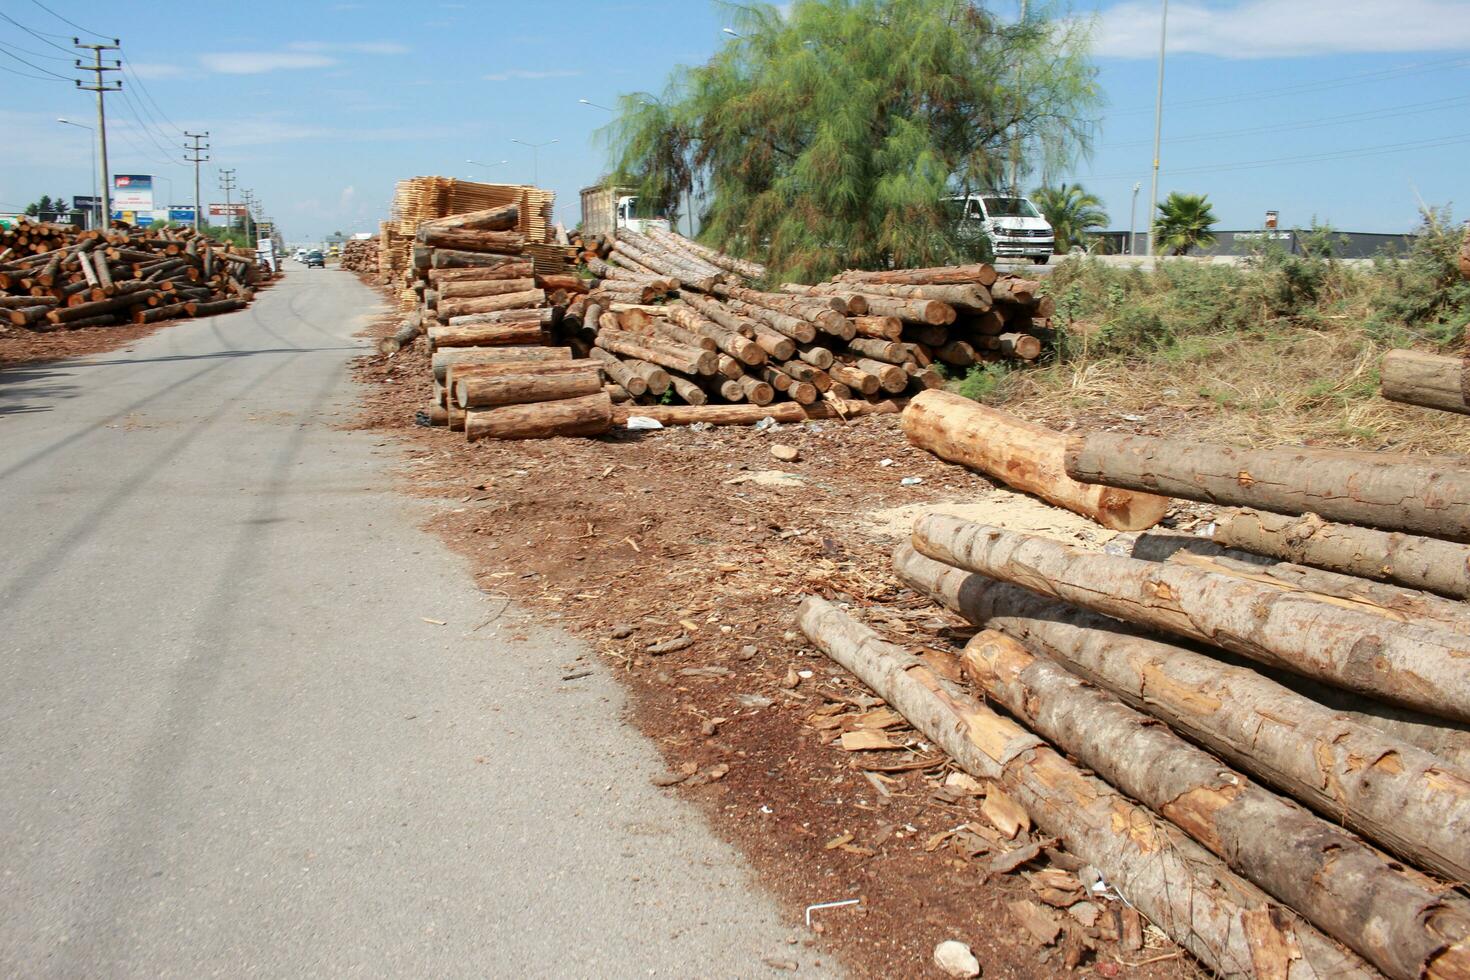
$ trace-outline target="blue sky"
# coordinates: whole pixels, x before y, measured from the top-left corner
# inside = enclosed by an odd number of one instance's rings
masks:
[[[0,18],[0,66],[38,79],[0,71],[0,211],[16,209],[43,193],[88,194],[91,183],[88,132],[56,123],[58,115],[92,125],[93,99],[45,72],[74,77],[64,49],[80,28],[122,38],[126,96],[108,96],[112,172],[157,174],[159,199],[192,202],[193,168],[182,162],[180,130],[210,131],[213,159],[204,169],[205,197],[219,201],[215,167],[233,167],[293,240],[377,228],[399,177],[428,174],[530,182],[533,152],[511,141],[558,142],[539,151],[538,182],[557,191],[559,220],[575,223],[579,190],[606,170],[606,154],[592,134],[609,116],[577,99],[610,104],[619,92],[659,89],[673,65],[700,62],[725,41],[721,6],[704,0],[633,2],[486,0],[406,3],[389,0],[253,0],[245,5],[161,0],[147,5],[75,0],[0,1],[0,13],[42,36]],[[1460,217],[1470,217],[1470,0],[1172,0],[1160,197],[1172,190],[1209,193],[1224,228],[1258,227],[1265,209],[1280,210],[1284,225],[1305,225],[1316,217],[1344,230],[1403,231],[1414,226],[1418,202],[1456,205]],[[1103,197],[1116,229],[1128,226],[1132,184],[1148,195],[1159,14],[1159,0],[1077,0],[1075,16],[1096,17],[1095,55],[1107,100],[1093,156],[1066,173]],[[1013,17],[1018,0],[995,0],[991,9]]]

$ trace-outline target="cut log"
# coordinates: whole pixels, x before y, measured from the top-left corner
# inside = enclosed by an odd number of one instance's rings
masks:
[[[894,365],[901,365],[910,360],[911,356],[907,347],[903,344],[893,341],[858,337],[848,342],[848,349],[872,359]]]
[[[429,269],[426,274],[429,283],[438,286],[449,283],[455,283],[530,278],[534,276],[534,267],[531,262],[509,261],[498,265],[461,268]]]
[[[546,301],[545,292],[539,289],[532,289],[522,291],[497,295],[445,300],[439,304],[437,311],[440,321],[450,321],[453,317],[543,306]]]
[[[718,361],[717,353],[698,348],[662,342],[623,331],[600,329],[596,339],[597,346],[616,353],[639,359],[689,375],[712,375],[717,371]]]
[[[517,308],[491,312],[461,315],[449,318],[446,325],[454,327],[489,324],[496,324],[534,320],[544,327],[551,327],[556,321],[556,310],[549,308]]]
[[[953,366],[964,367],[974,364],[977,360],[978,356],[973,346],[961,340],[954,340],[943,345],[935,351],[935,357],[942,362]]]
[[[122,295],[98,301],[85,302],[78,305],[48,310],[45,314],[47,321],[53,324],[60,324],[126,310],[134,305],[146,305],[150,299],[156,300],[160,294],[154,291],[132,291]]]
[[[427,227],[442,230],[503,231],[513,230],[518,226],[519,210],[518,204],[512,203],[492,208],[467,212],[425,222],[420,225],[420,232]],[[418,241],[425,241],[420,233]]]
[[[1078,442],[1068,453],[1066,470],[1074,479],[1213,503],[1251,507],[1293,515],[1316,513],[1325,519],[1456,540],[1470,540],[1470,468],[1448,461],[1402,455],[1294,448],[1247,450],[1199,442],[1099,433]]]
[[[1382,397],[1394,401],[1461,414],[1470,414],[1470,362],[1465,358],[1450,357],[1409,350],[1392,350],[1385,355],[1380,368]]]
[[[647,388],[647,394],[654,397],[660,397],[668,390],[672,382],[672,377],[668,372],[658,365],[634,358],[630,358],[623,361],[632,373],[643,380]]]
[[[988,287],[996,281],[997,274],[994,268],[987,264],[965,265],[901,270],[871,271],[848,270],[835,277],[839,282],[868,282],[898,284],[975,284]]]
[[[902,336],[902,320],[896,317],[888,316],[859,316],[850,318],[857,335],[881,340],[898,341]]]
[[[436,380],[443,382],[447,368],[452,364],[480,364],[519,360],[571,360],[571,350],[565,347],[501,347],[457,348],[433,353],[431,360],[431,369]]]
[[[444,269],[484,267],[495,267],[511,263],[520,263],[524,260],[518,255],[498,254],[439,247],[426,249],[426,258],[431,264],[425,268]]]
[[[724,302],[732,309],[750,318],[761,322],[798,343],[809,343],[815,340],[817,333],[816,326],[809,321],[786,313],[746,303],[741,300],[726,295]]]
[[[1214,540],[1222,545],[1355,576],[1391,582],[1459,599],[1470,599],[1470,546],[1431,538],[1380,531],[1346,524],[1330,523],[1313,514],[1291,517],[1247,509],[1223,513],[1218,517]]]
[[[503,295],[509,293],[525,292],[538,288],[535,278],[518,278],[514,279],[470,279],[440,283],[437,294],[440,301]]]
[[[614,412],[614,424],[624,424],[628,414],[647,416],[667,425],[707,422],[714,425],[734,425],[755,424],[769,416],[782,423],[804,421],[812,419],[851,418],[875,414],[892,414],[902,410],[902,405],[895,401],[842,400],[837,402],[827,401],[806,405],[790,402],[762,406],[749,404],[686,406],[663,405],[626,407],[620,405]]]
[[[770,404],[774,400],[775,394],[773,387],[767,382],[748,375],[743,375],[734,382],[739,385],[745,400],[754,405],[762,406]]]
[[[1470,720],[1470,635],[1399,620],[1376,609],[1176,565],[1082,551],[1039,536],[1017,533],[940,514],[926,514],[916,522],[912,542],[921,553],[938,561],[1021,585],[1035,592],[1190,639],[1215,644],[1242,656],[1354,691],[1445,717]]]
[[[422,330],[422,319],[417,313],[410,317],[390,336],[379,341],[379,350],[385,354],[394,354],[404,347],[411,345]]]
[[[1065,473],[1064,460],[1069,437],[946,391],[930,390],[913,398],[903,416],[903,430],[911,443],[946,460],[972,468],[1114,530],[1140,530],[1154,526],[1166,514],[1171,502],[1165,497],[1074,481]]]
[[[908,299],[933,300],[945,303],[964,313],[982,313],[992,308],[992,299],[987,288],[974,283],[949,285],[941,284],[874,284],[856,286],[844,283],[841,288],[862,290],[856,295],[871,307],[870,300],[873,296]]]
[[[523,439],[598,435],[606,432],[611,428],[612,402],[607,393],[600,390],[593,394],[560,400],[499,407],[484,411],[467,411],[465,429],[467,439],[472,442],[484,439]]]
[[[492,253],[519,256],[525,248],[525,236],[518,232],[510,231],[483,231],[435,228],[431,223],[421,226],[416,236],[421,243],[439,249],[448,249],[474,253]]]
[[[957,314],[953,306],[937,300],[909,299],[878,296],[867,296],[868,310],[870,315],[883,316],[893,316],[907,322],[937,326],[947,325],[954,322]]]
[[[843,363],[833,363],[825,370],[834,381],[844,384],[865,395],[872,395],[877,393],[881,386],[878,377],[857,367]]]
[[[455,381],[454,400],[461,408],[472,409],[561,400],[596,394],[602,390],[603,384],[600,371],[589,365],[585,370],[575,373],[553,374],[510,374],[495,376],[472,375]]]
[[[1222,661],[1189,649],[1143,636],[1127,624],[928,559],[904,543],[894,553],[895,572],[907,585],[978,625],[999,630],[1063,664],[1290,796],[1422,867],[1458,881],[1470,880],[1470,774],[1425,750],[1344,715],[1266,677],[1251,667]]]
[[[897,365],[868,358],[858,358],[852,365],[858,369],[877,378],[881,389],[890,394],[899,394],[907,388],[909,380],[907,372]]]
[[[1000,276],[990,287],[990,293],[994,301],[1015,304],[1019,306],[1032,306],[1036,299],[1036,293],[1041,285],[1039,281],[1009,275]]]
[[[428,331],[430,350],[437,350],[442,348],[549,344],[549,336],[537,321],[532,320],[518,323],[431,327]]]
[[[1300,957],[1313,976],[1372,976],[1372,971],[1355,956],[1335,946],[1308,925],[1273,904],[1268,897],[1166,821],[1126,799],[1100,779],[1083,773],[1033,734],[974,699],[923,660],[887,642],[822,599],[809,596],[798,609],[798,623],[811,642],[860,679],[972,776],[995,782],[1046,832],[1061,839],[1070,851],[1093,866],[1158,927],[1223,978],[1283,977],[1292,958]]]
[[[649,385],[644,379],[636,374],[625,364],[613,354],[600,348],[594,347],[588,352],[589,358],[601,364],[609,377],[633,397],[640,397],[649,392]]]
[[[1396,980],[1416,980],[1423,976],[1470,975],[1470,900],[1448,893],[1430,879],[1397,863],[1352,835],[1278,797],[1110,695],[1088,685],[1052,661],[1036,657],[1012,637],[985,630],[967,645],[964,660],[970,678],[1026,725],[1094,771],[1112,785],[1171,821],[1245,877]]]
[[[701,406],[707,404],[708,396],[702,388],[690,381],[681,377],[672,376],[670,380],[676,395],[689,406]]]

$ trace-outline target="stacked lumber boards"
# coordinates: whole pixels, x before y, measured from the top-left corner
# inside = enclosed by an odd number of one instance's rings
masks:
[[[81,231],[72,226],[24,221],[9,229],[0,229],[0,323],[36,331],[148,323],[181,317],[208,316],[242,308],[253,298],[254,290],[270,281],[273,273],[259,264],[253,251],[236,249],[195,233],[191,228],[153,231],[122,225],[106,230]]]
[[[1228,976],[1459,976],[1470,972],[1470,901],[1458,888],[1470,875],[1470,606],[1470,469],[1444,460],[1292,448],[1258,451],[1101,433],[1065,444],[1061,467],[1033,477],[1245,507],[1220,517],[1214,542],[1186,535],[1142,534],[1127,554],[1097,553],[1044,537],[937,514],[923,515],[895,556],[896,573],[909,587],[983,628],[960,656],[965,683],[891,644],[820,599],[807,599],[799,616],[807,635],[948,751],[959,765],[1021,803],[1037,824],[1095,867],[1132,904],[1213,971]],[[996,440],[1029,438],[993,427],[950,431],[966,455],[996,457]]]
[[[381,245],[379,236],[368,239],[352,239],[343,243],[340,261],[341,268],[362,275],[377,277],[379,270],[379,260]]]

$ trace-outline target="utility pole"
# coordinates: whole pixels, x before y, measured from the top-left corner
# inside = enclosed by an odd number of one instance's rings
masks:
[[[224,191],[226,199],[226,226],[233,230],[235,224],[231,204],[231,192],[235,185],[235,169],[222,169],[218,171],[220,183],[220,188]]]
[[[122,85],[120,78],[112,86],[104,81],[104,72],[121,70],[120,61],[114,61],[113,66],[104,66],[100,52],[104,50],[119,50],[121,39],[114,38],[112,44],[82,44],[79,38],[73,37],[73,47],[93,51],[94,62],[90,65],[85,64],[79,59],[75,61],[75,67],[80,70],[92,72],[94,76],[93,85],[83,85],[81,80],[75,80],[76,86],[80,89],[96,93],[97,111],[97,134],[99,141],[101,165],[101,174],[99,184],[102,219],[101,228],[106,229],[110,224],[111,205],[109,168],[107,152],[104,93],[121,91]]]
[[[1151,255],[1157,252],[1157,207],[1162,111],[1162,101],[1165,65],[1165,54],[1168,0],[1162,0],[1161,26],[1156,105],[1151,188],[1149,203],[1149,251]]]
[[[251,231],[252,217],[252,213],[254,205],[254,199],[253,192],[248,189],[242,190],[242,198],[245,203],[245,229],[247,234],[247,238],[253,242],[255,236]]]
[[[1132,255],[1136,254],[1136,208],[1139,191],[1142,183],[1135,181],[1132,190],[1132,201],[1130,211],[1130,217],[1129,234],[1127,254]]]
[[[186,132],[184,135],[193,141],[193,146],[186,145],[184,149],[191,150],[192,156],[186,156],[186,160],[193,162],[195,171],[195,204],[194,229],[197,234],[200,228],[201,208],[200,181],[200,163],[211,158],[202,152],[209,149],[209,144],[201,144],[201,140],[209,138],[208,131],[198,134]]]
[[[1019,176],[1022,148],[1020,139],[1016,138],[1011,141],[1010,152],[1011,160],[1010,189],[1012,196],[1021,197]],[[1015,66],[1015,83],[1017,87],[1016,104],[1019,107],[1022,96],[1021,90],[1023,78],[1023,68],[1022,59],[1018,56]],[[1024,29],[1027,21],[1028,7],[1028,0],[1020,0],[1019,9],[1019,25]]]

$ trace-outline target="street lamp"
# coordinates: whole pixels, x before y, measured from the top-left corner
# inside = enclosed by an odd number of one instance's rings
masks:
[[[1149,250],[1151,255],[1157,251],[1157,208],[1158,182],[1160,166],[1160,145],[1162,114],[1162,100],[1164,80],[1168,0],[1162,0],[1160,43],[1156,100],[1155,125],[1153,148],[1153,160],[1149,214],[1150,231],[1149,236]]]
[[[1130,211],[1130,220],[1128,246],[1128,254],[1132,255],[1136,254],[1136,206],[1141,183],[1136,181],[1133,185],[1132,192],[1132,201]]]
[[[96,149],[95,140],[88,140],[91,148],[91,160],[92,186],[95,191],[97,184]],[[86,210],[93,223],[89,224],[89,227],[101,227],[101,216],[97,213],[100,207],[100,203],[96,206],[91,206]],[[96,132],[92,127],[73,122],[63,117],[57,117],[57,123],[84,129],[91,133]]]
[[[508,163],[508,160],[502,160],[495,163],[486,164],[472,159],[467,159],[466,163],[482,167],[487,169],[491,169],[497,166],[503,165]]]
[[[533,185],[539,184],[539,149],[559,142],[559,139],[553,139],[544,143],[534,144],[523,141],[512,137],[510,141],[532,149],[533,153]]]
[[[723,33],[738,39],[742,38],[744,36],[727,26],[721,29]]]
[[[612,113],[616,111],[611,108],[591,101],[581,97],[578,101],[581,104]]]

